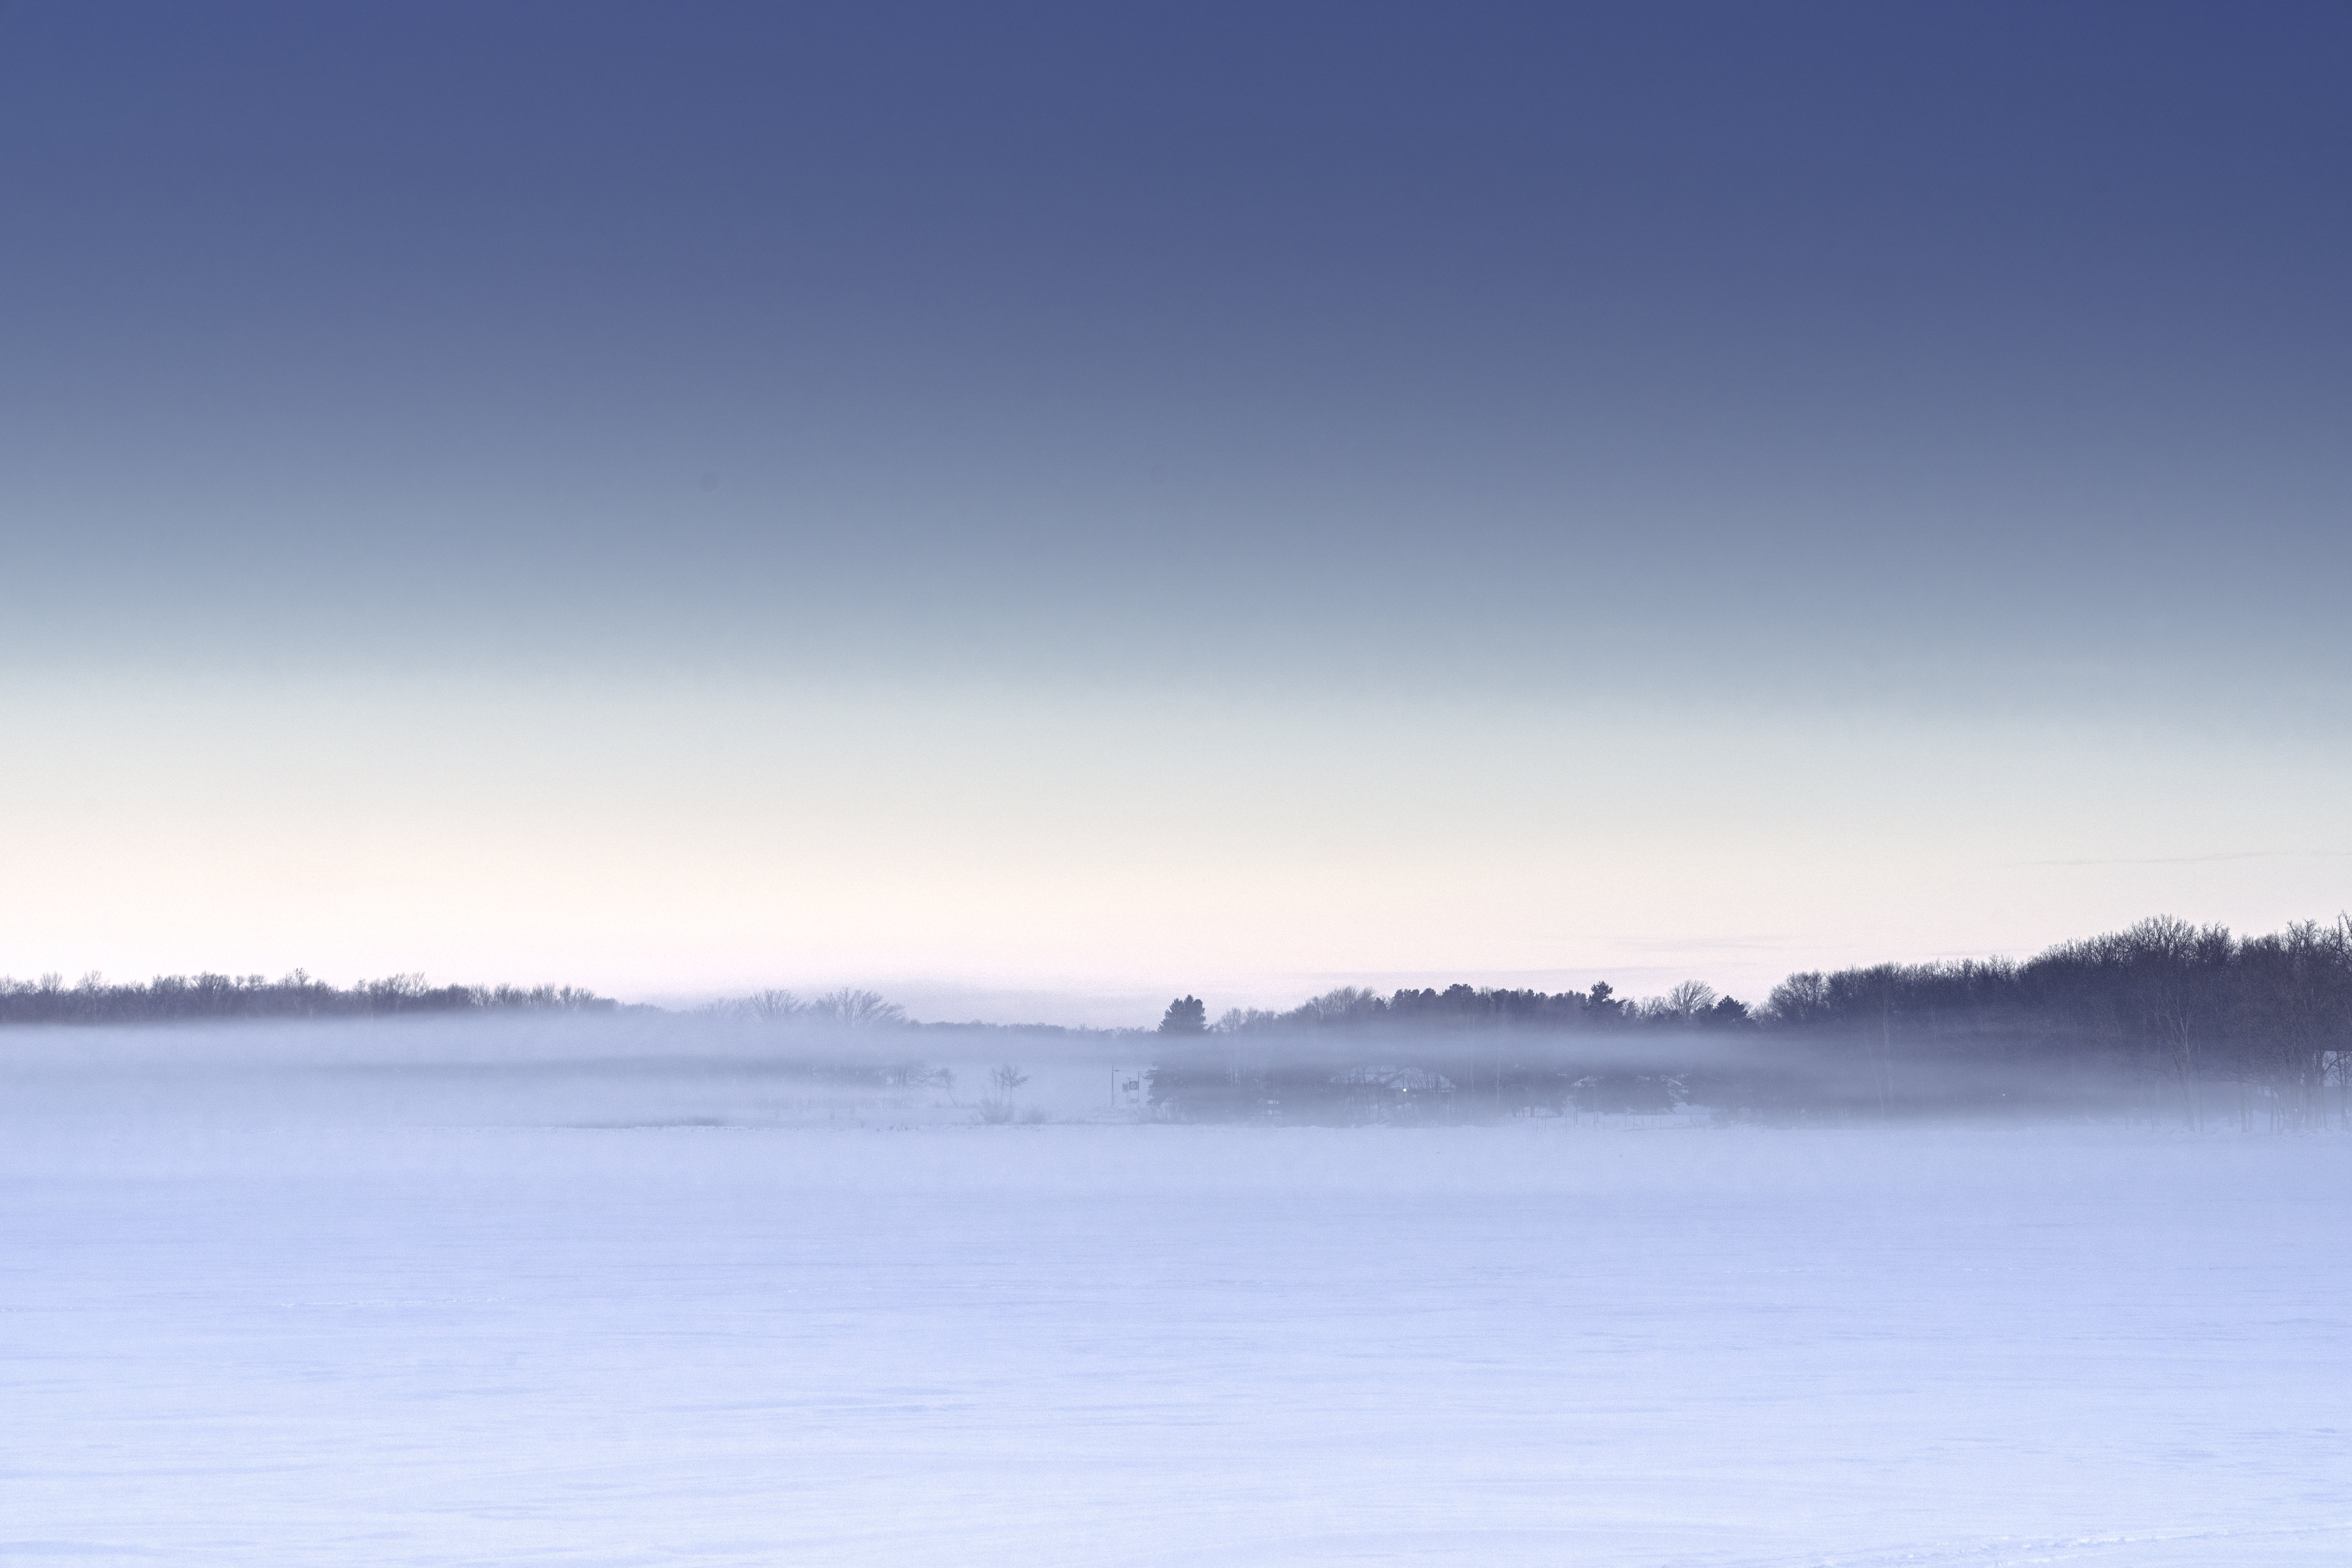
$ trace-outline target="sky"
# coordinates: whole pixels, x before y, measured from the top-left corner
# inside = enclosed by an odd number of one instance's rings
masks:
[[[1171,994],[1277,1005],[1339,984],[1713,984],[1754,1001],[1793,969],[2031,951],[2159,911],[2259,930],[2352,905],[2343,781],[2352,762],[2352,12],[2321,5],[108,5],[17,0],[0,31],[0,973],[253,972],[576,984],[637,999],[867,984],[932,1016],[1150,1024]]]

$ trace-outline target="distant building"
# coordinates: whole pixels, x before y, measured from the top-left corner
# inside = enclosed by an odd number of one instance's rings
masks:
[[[1149,1067],[1115,1068],[1113,1074],[1113,1106],[1120,1110],[1142,1110],[1149,1108],[1151,1070]]]

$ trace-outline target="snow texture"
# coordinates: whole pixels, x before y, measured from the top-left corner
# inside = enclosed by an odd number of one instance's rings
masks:
[[[2273,1568],[2352,1562],[2352,1256],[2344,1140],[2089,1128],[1660,1131],[1546,1123],[1417,1131],[1119,1125],[975,1126],[947,1110],[831,1110],[832,1127],[745,1117],[759,1091],[709,1066],[345,1062],[332,1068],[82,1037],[8,1048],[0,1103],[0,1561],[38,1563],[1133,1564],[2079,1565]]]

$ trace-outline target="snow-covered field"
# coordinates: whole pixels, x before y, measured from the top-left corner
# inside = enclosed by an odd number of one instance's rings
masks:
[[[1418,1131],[960,1124],[946,1113],[858,1125],[682,1125],[719,1079],[643,1066],[593,1082],[460,1068],[315,1075],[276,1065],[86,1073],[71,1041],[0,1060],[0,1560],[88,1563],[1800,1564],[2339,1564],[2352,1551],[2352,1141],[2074,1128],[1864,1131],[1514,1127]]]

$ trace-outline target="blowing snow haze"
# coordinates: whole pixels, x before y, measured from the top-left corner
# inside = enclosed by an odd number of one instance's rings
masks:
[[[2318,5],[1222,4],[0,4],[0,1563],[1341,1568],[1817,1568],[1820,1563],[2315,1568],[2352,1558],[2343,1192],[2352,1108],[2352,620],[2351,9]]]

